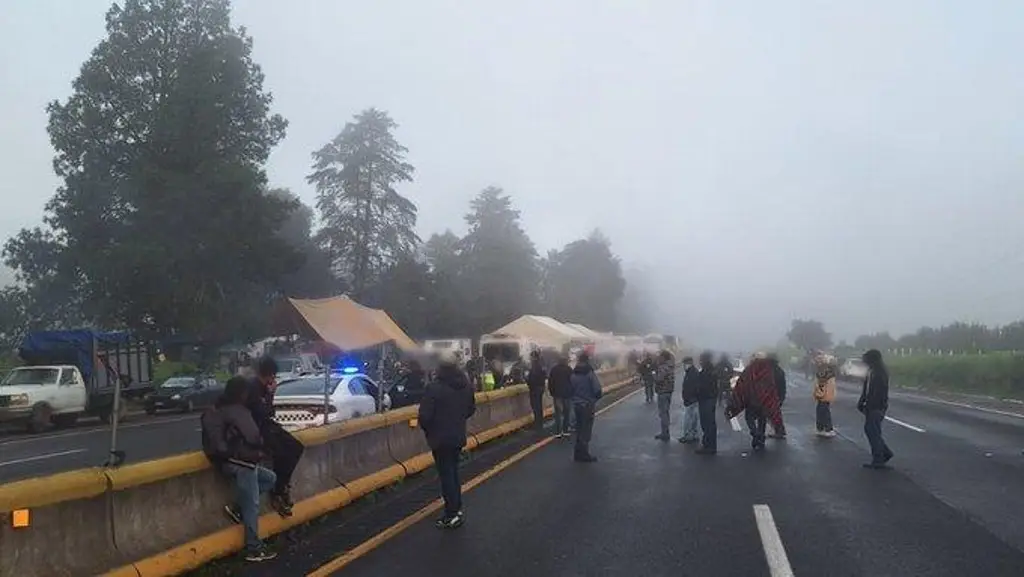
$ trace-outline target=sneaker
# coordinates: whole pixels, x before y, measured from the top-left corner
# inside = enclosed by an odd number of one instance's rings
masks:
[[[272,560],[276,558],[277,554],[271,551],[264,546],[261,546],[260,548],[246,552],[245,559],[248,562],[260,562]]]
[[[235,524],[241,524],[242,520],[240,511],[237,506],[231,505],[225,505],[224,508],[225,515]]]
[[[824,431],[822,432],[822,436],[826,438],[831,438],[836,437],[837,434],[835,430],[827,430],[829,431]]]
[[[679,443],[686,444],[691,444],[697,442],[697,439],[685,438],[686,437],[681,437],[677,439]]]
[[[667,435],[663,435],[659,434],[654,437],[655,439],[661,441],[666,442],[671,438]]]
[[[293,509],[291,504],[290,499],[287,495],[282,494],[280,495],[272,495],[270,500],[272,508],[282,517],[291,517],[293,513]]]
[[[449,530],[458,528],[462,526],[464,522],[464,514],[460,511],[451,517],[444,516],[435,522],[435,527],[439,529]]]

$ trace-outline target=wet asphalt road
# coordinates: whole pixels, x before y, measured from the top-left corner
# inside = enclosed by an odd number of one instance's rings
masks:
[[[429,521],[420,522],[336,574],[353,577],[408,574],[454,577],[504,576],[705,575],[722,577],[785,575],[771,572],[764,537],[755,516],[755,509],[768,510],[794,576],[1024,576],[1024,455],[1024,419],[894,395],[889,415],[905,424],[885,423],[885,435],[897,455],[890,471],[865,470],[860,465],[868,458],[854,387],[843,387],[833,416],[841,436],[822,440],[813,435],[813,406],[808,383],[796,377],[784,410],[790,437],[784,441],[771,441],[765,454],[749,454],[747,434],[719,418],[720,452],[715,458],[695,455],[689,446],[655,441],[657,411],[637,394],[597,419],[593,449],[601,461],[589,466],[571,462],[569,441],[551,443],[465,496],[467,525],[457,532],[438,532]],[[673,418],[678,418],[679,401],[674,399]]]
[[[6,432],[0,436],[0,483],[92,466],[101,466],[108,458],[110,443],[110,428],[94,421],[63,430],[34,435],[21,432]],[[161,414],[156,416],[132,415],[119,429],[117,446],[126,453],[126,464],[201,449],[198,414]]]

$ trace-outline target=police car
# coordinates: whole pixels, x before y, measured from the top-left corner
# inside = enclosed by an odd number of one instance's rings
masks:
[[[390,396],[386,393],[381,393],[379,385],[355,367],[345,367],[326,374],[310,375],[287,380],[279,383],[274,396],[275,420],[286,430],[296,430],[338,422],[388,410],[391,406]]]

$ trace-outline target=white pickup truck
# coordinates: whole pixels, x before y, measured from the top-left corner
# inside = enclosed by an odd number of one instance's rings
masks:
[[[77,367],[69,365],[27,366],[13,369],[0,384],[0,423],[24,423],[30,431],[37,432],[53,424],[59,427],[72,426],[82,414],[90,413],[89,396],[82,375]]]

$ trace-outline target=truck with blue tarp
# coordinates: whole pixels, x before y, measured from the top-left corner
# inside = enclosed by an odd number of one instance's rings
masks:
[[[39,431],[53,425],[60,427],[72,426],[80,416],[96,416],[106,423],[111,421],[115,408],[121,417],[127,404],[115,401],[115,394],[119,394],[121,400],[142,396],[153,389],[153,369],[150,344],[122,331],[104,332],[87,329],[33,332],[25,335],[18,352],[25,365],[12,369],[0,384],[0,422],[23,422],[32,431]]]

